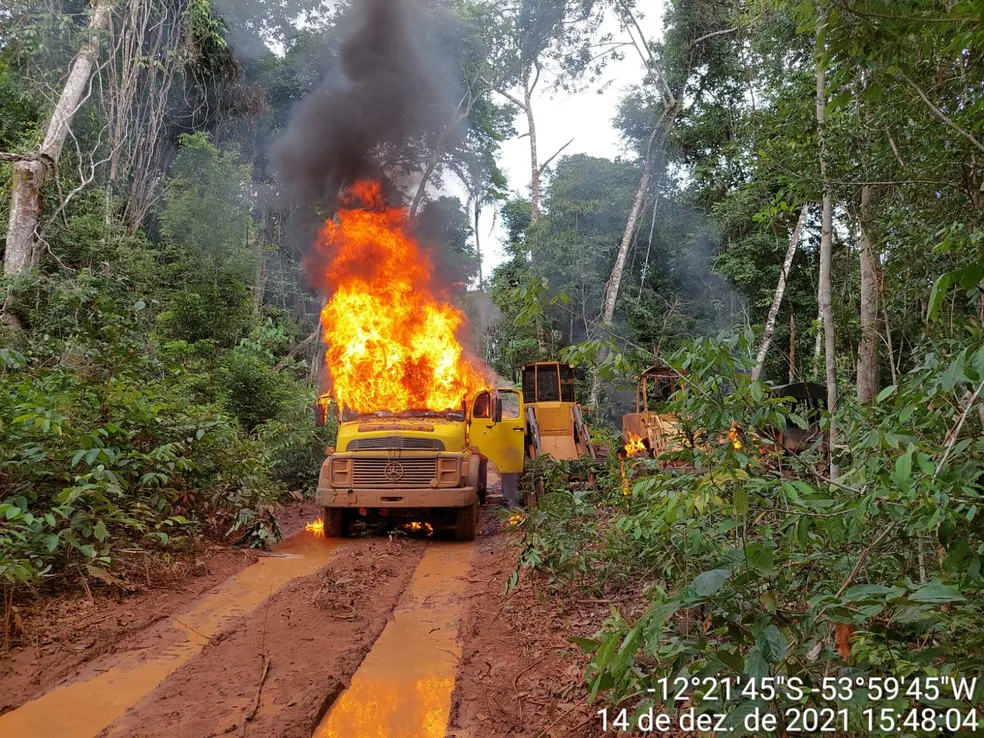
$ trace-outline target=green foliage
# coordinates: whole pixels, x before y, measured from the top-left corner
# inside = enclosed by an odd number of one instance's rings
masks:
[[[984,532],[978,518],[984,496],[978,474],[984,455],[979,419],[966,420],[961,401],[984,382],[984,343],[927,346],[919,363],[867,411],[847,403],[837,417],[844,437],[837,457],[844,474],[835,485],[825,480],[826,466],[820,445],[798,457],[779,453],[774,438],[782,429],[806,426],[806,418],[746,374],[752,357],[745,337],[694,342],[669,360],[687,378],[667,409],[680,419],[683,443],[674,469],[658,469],[648,460],[629,460],[630,492],[626,497],[617,471],[601,481],[597,506],[580,504],[575,496],[555,489],[542,512],[534,513],[523,561],[581,588],[615,589],[649,602],[642,617],[627,619],[616,613],[585,648],[594,655],[587,674],[594,694],[605,693],[608,704],[638,703],[661,678],[798,676],[812,686],[831,674],[921,677],[980,672],[981,613],[974,603],[983,595]],[[736,694],[725,709],[737,715],[753,705],[751,696]],[[867,699],[846,706],[858,726]],[[732,444],[727,432],[737,426],[742,447]]]
[[[249,285],[258,267],[250,241],[251,233],[256,236],[248,197],[252,180],[248,167],[240,163],[236,150],[221,152],[203,132],[181,137],[181,149],[166,187],[166,203],[161,213],[161,227],[166,240],[165,255],[171,276],[163,291],[167,307],[161,317],[161,331],[169,338],[191,342],[210,340],[223,347],[234,345],[248,330],[253,317],[254,301]]]
[[[104,570],[114,557],[114,550],[131,541],[154,547],[197,530],[213,530],[230,511],[253,507],[276,498],[277,487],[269,475],[265,448],[240,434],[237,425],[214,404],[200,403],[189,390],[180,366],[160,366],[138,360],[133,354],[117,352],[118,367],[107,372],[76,357],[67,364],[45,367],[19,354],[7,353],[3,370],[4,390],[0,395],[0,464],[5,500],[0,506],[10,524],[0,543],[0,577],[27,582],[67,569]]]

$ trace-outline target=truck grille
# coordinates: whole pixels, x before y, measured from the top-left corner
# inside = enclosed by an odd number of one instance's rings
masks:
[[[381,487],[427,487],[437,476],[437,458],[354,458],[353,463],[353,476],[354,486]]]
[[[388,437],[364,438],[354,439],[347,444],[346,451],[351,452],[357,451],[396,450],[431,451],[445,451],[444,442],[438,439],[401,436],[386,436]]]

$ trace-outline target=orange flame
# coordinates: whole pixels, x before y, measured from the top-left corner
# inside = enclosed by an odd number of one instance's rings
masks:
[[[740,432],[736,423],[732,420],[730,431],[729,429],[728,437],[732,445],[735,450],[740,450],[743,448],[743,444],[740,439]]]
[[[410,533],[418,533],[423,532],[429,536],[433,534],[433,527],[428,523],[423,523],[414,521],[405,524],[401,526],[404,531]]]
[[[378,182],[363,181],[353,186],[344,198],[337,221],[327,221],[320,235],[318,255],[328,263],[316,277],[332,296],[322,312],[321,319],[327,347],[326,364],[332,380],[334,395],[340,404],[358,412],[425,410],[440,411],[460,408],[463,400],[488,385],[480,369],[467,358],[456,335],[466,322],[463,314],[435,292],[432,261],[408,233],[408,211],[387,206]]]
[[[633,456],[637,454],[646,452],[646,448],[642,437],[630,431],[627,432],[628,440],[625,446],[625,451],[627,456]]]
[[[315,521],[305,525],[305,531],[313,533],[317,537],[324,537],[324,521],[320,518]]]

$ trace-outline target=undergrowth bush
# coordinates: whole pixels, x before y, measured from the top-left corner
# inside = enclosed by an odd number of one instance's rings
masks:
[[[924,347],[924,360],[866,410],[846,401],[838,417],[841,439],[834,453],[842,475],[830,482],[825,453],[818,447],[797,457],[777,453],[775,430],[806,423],[785,401],[748,376],[753,359],[745,336],[700,341],[682,350],[669,362],[686,376],[668,411],[679,416],[687,441],[679,469],[659,469],[653,461],[630,460],[628,495],[617,469],[601,480],[598,493],[572,492],[557,484],[527,521],[523,565],[544,571],[554,584],[614,589],[642,597],[649,604],[641,618],[625,618],[616,608],[596,638],[578,643],[593,656],[587,674],[594,697],[604,692],[607,704],[650,707],[660,679],[798,677],[814,687],[827,675],[923,678],[981,672],[984,623],[982,610],[984,543],[979,513],[984,502],[980,480],[984,451],[981,421],[971,409],[984,382],[984,342]],[[735,735],[743,734],[742,716],[756,708],[769,710],[760,695],[735,694],[726,706]],[[874,703],[862,695],[848,705],[853,732],[865,733],[860,711]],[[897,707],[927,701],[901,695]],[[727,436],[736,423],[741,449]],[[979,680],[973,703],[984,697],[984,683]]]
[[[126,281],[84,271],[70,281],[39,280],[22,288],[34,295],[30,338],[16,348],[0,349],[0,580],[6,585],[28,585],[82,575],[112,581],[111,567],[119,549],[137,545],[147,550],[185,542],[190,535],[231,536],[249,545],[265,545],[279,536],[271,506],[287,488],[304,489],[317,471],[315,448],[323,455],[324,441],[312,424],[313,391],[296,377],[305,368],[301,362],[285,361],[276,369],[270,347],[279,348],[292,337],[268,321],[231,351],[223,352],[212,342],[156,341],[153,332],[156,321],[146,301],[134,299]]]

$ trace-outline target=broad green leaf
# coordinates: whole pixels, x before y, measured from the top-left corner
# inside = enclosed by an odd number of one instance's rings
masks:
[[[104,542],[108,536],[108,531],[103,521],[98,521],[93,530],[93,536],[100,542]]]
[[[944,559],[943,564],[944,568],[949,572],[956,572],[969,552],[969,542],[967,538],[959,538],[950,548],[947,555]]]
[[[933,321],[938,319],[941,307],[944,300],[950,283],[951,277],[951,273],[946,273],[938,278],[934,284],[930,293],[928,311],[928,320]]]
[[[771,576],[774,572],[774,564],[775,552],[771,548],[758,544],[750,544],[745,549],[745,553],[749,568],[757,574],[761,576]]]
[[[594,653],[597,649],[600,643],[598,640],[579,637],[569,637],[568,640],[579,647],[583,653],[588,654]]]
[[[894,471],[891,476],[891,481],[900,489],[905,490],[911,487],[912,455],[911,451],[897,458]]]
[[[945,585],[938,580],[933,580],[914,591],[909,597],[911,601],[923,603],[941,604],[945,603],[961,601],[965,599],[956,587]]]
[[[844,601],[855,602],[867,600],[871,599],[884,600],[886,595],[894,594],[898,594],[904,591],[899,589],[882,585],[856,585],[849,588],[845,593],[843,597]]]
[[[724,664],[737,674],[740,675],[744,672],[744,661],[741,655],[736,651],[731,651],[721,648],[714,655],[717,660]]]
[[[694,580],[686,589],[694,598],[701,598],[710,596],[717,592],[732,575],[731,571],[727,569],[717,569],[705,572],[697,576]]]
[[[769,625],[756,633],[755,638],[756,645],[761,652],[763,657],[768,663],[777,664],[781,663],[785,657],[788,646],[788,642],[786,638],[775,625]]]

